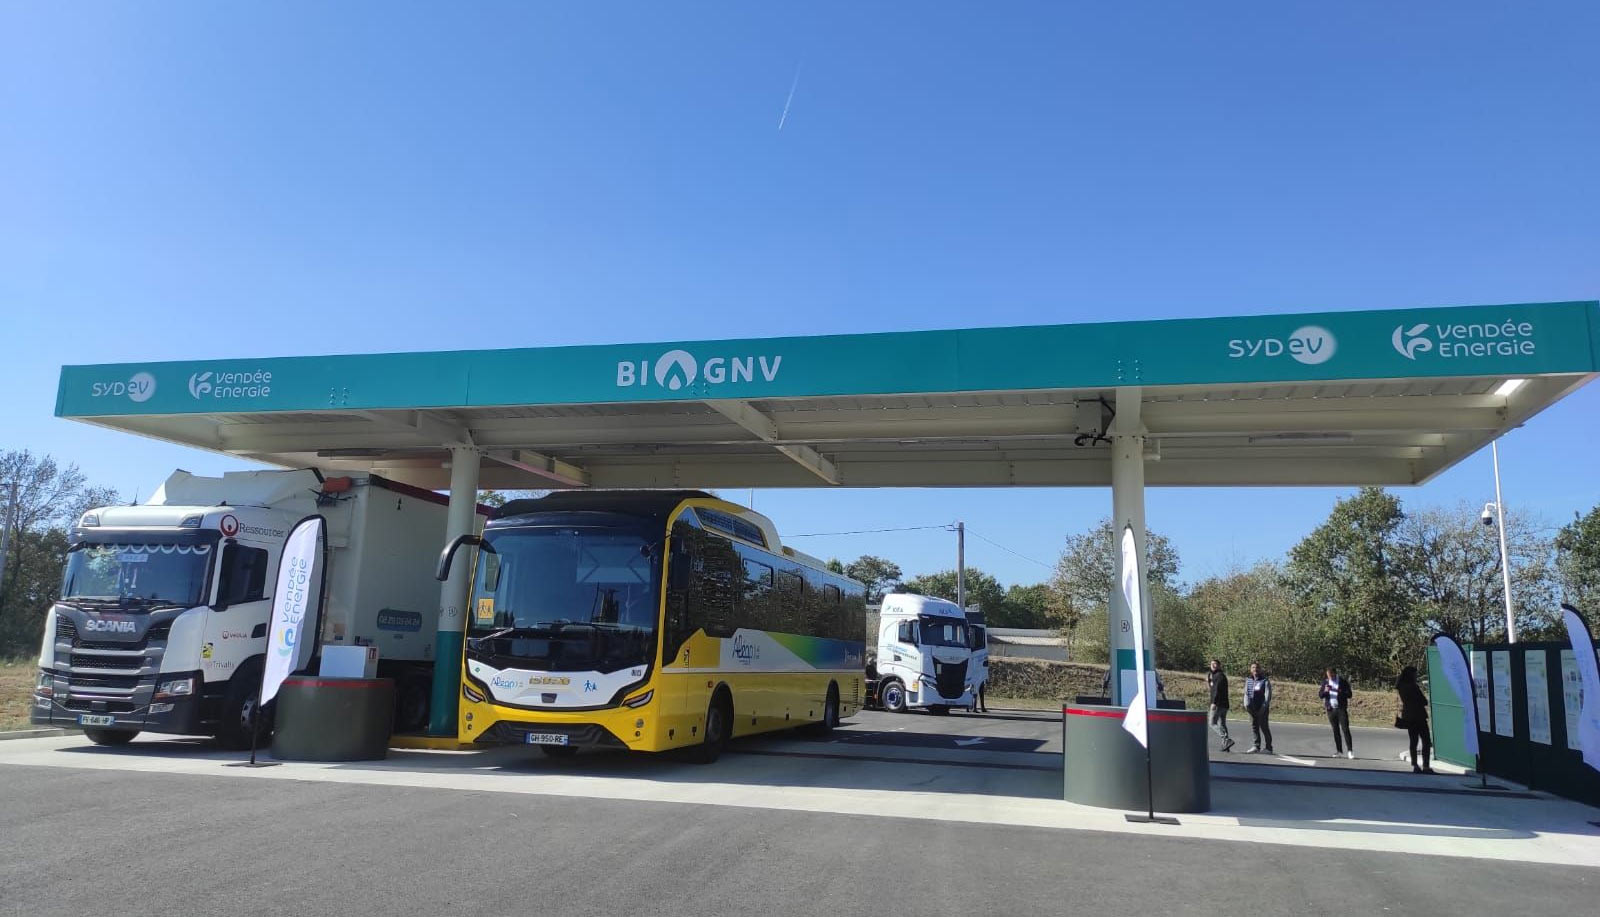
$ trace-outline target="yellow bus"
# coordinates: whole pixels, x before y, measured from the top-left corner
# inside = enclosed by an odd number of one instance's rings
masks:
[[[699,491],[556,492],[543,498],[511,501],[493,513],[481,536],[465,536],[447,551],[440,578],[460,544],[478,544],[463,660],[459,734],[464,742],[533,744],[555,757],[586,749],[689,750],[697,760],[714,761],[731,738],[799,726],[830,729],[861,708],[864,673],[865,593],[861,584],[831,572],[817,560],[782,546],[772,522],[762,515]]]

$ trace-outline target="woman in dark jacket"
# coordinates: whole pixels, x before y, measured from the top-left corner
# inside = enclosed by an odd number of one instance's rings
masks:
[[[1396,689],[1402,706],[1398,725],[1403,725],[1408,732],[1410,754],[1414,773],[1433,774],[1430,763],[1432,745],[1427,717],[1427,700],[1417,682],[1418,674],[1416,667],[1406,666],[1396,681]],[[1419,740],[1421,745],[1421,766],[1417,761]]]

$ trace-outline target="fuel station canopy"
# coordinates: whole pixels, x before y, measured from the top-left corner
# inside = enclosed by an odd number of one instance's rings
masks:
[[[1590,301],[778,338],[416,353],[234,358],[63,367],[56,415],[273,465],[373,472],[424,488],[448,487],[452,451],[470,447],[483,457],[480,485],[488,488],[647,487],[1107,486],[1111,435],[1141,436],[1147,485],[1410,485],[1426,481],[1600,374],[1600,304]]]

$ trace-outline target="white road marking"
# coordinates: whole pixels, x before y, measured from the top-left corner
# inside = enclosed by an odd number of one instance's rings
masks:
[[[1316,766],[1316,762],[1312,760],[1297,758],[1284,754],[1275,755],[1278,759],[1305,766]]]
[[[981,737],[974,737],[976,738],[964,739],[958,739],[954,740],[954,744],[958,746],[970,746],[980,744],[986,741]]]

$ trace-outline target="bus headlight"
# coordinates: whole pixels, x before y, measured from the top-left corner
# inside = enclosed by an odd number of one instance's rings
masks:
[[[160,683],[155,694],[155,698],[166,698],[193,695],[194,679],[192,678],[176,679]]]
[[[486,699],[469,684],[463,682],[462,691],[465,698],[470,701],[477,703],[483,703]]]
[[[641,695],[627,699],[622,702],[625,707],[634,708],[642,707],[653,699],[653,689]]]

